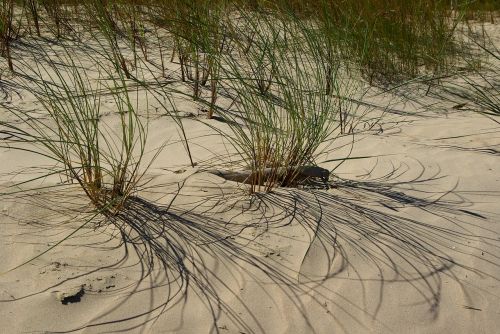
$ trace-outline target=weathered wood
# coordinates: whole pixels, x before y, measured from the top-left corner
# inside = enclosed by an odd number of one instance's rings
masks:
[[[274,178],[281,179],[285,176],[290,175],[295,175],[295,181],[302,180],[309,178],[318,178],[323,180],[327,180],[330,174],[328,170],[317,166],[291,166],[289,167],[266,168],[258,172],[250,170],[237,171],[219,170],[209,170],[207,172],[231,181],[249,184],[257,181],[259,174],[261,178],[260,181],[265,182]]]

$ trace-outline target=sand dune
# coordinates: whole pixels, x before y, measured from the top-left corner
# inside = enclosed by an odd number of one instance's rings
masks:
[[[45,190],[16,192],[0,200],[0,257],[3,263],[0,278],[0,333],[415,333],[495,333],[499,324],[500,278],[500,124],[476,112],[452,108],[457,104],[416,92],[411,104],[395,92],[373,97],[373,104],[394,106],[373,129],[341,138],[321,158],[326,161],[350,151],[350,156],[367,158],[348,160],[336,168],[327,186],[310,189],[282,188],[249,196],[244,185],[207,173],[207,169],[227,164],[228,143],[203,123],[203,114],[192,101],[177,100],[179,110],[192,117],[183,119],[197,165],[192,169],[172,119],[159,111],[150,113],[148,145],[152,148],[167,142],[169,147],[151,165],[137,194],[114,221],[96,225],[98,220],[78,184],[53,187],[61,182],[58,175],[42,179]],[[13,182],[33,177],[48,161],[19,150],[0,149],[1,188],[5,191]],[[41,108],[28,89],[20,88],[3,102],[36,111]],[[13,271],[8,271],[50,248],[66,237],[57,247]],[[111,113],[104,118],[112,128],[119,117]],[[339,165],[337,161],[320,162],[319,166],[330,169]],[[228,126],[215,119],[206,122],[215,127]],[[0,112],[3,122],[10,117],[6,109]],[[179,68],[171,63],[172,74]],[[92,66],[81,56],[84,66]]]

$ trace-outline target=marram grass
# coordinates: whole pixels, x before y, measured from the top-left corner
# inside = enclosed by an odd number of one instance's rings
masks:
[[[141,118],[136,103],[136,97],[132,96],[123,76],[110,75],[110,70],[96,62],[92,68],[85,68],[64,50],[63,55],[46,57],[49,63],[37,62],[34,68],[23,72],[25,86],[30,88],[46,114],[38,118],[28,111],[12,107],[9,111],[17,118],[18,122],[0,122],[2,133],[8,135],[10,139],[2,143],[3,147],[20,150],[40,155],[51,161],[54,166],[48,174],[59,174],[70,182],[79,184],[96,209],[107,215],[113,215],[126,205],[127,199],[134,193],[139,182],[148,165],[143,160],[147,135],[147,126]],[[108,91],[114,111],[110,117],[118,118],[118,125],[113,127],[104,120],[102,91]],[[98,77],[92,78],[90,72]]]

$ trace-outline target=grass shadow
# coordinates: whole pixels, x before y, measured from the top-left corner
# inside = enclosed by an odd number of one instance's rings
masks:
[[[100,331],[145,328],[162,322],[163,316],[177,314],[178,330],[186,323],[191,298],[199,299],[211,316],[211,332],[223,332],[227,325],[247,333],[267,332],[261,314],[241,294],[241,274],[265,291],[271,285],[284,294],[296,312],[302,316],[309,332],[317,332],[317,323],[310,317],[311,306],[325,308],[327,303],[332,311],[326,314],[327,320],[348,333],[352,322],[365,326],[364,317],[376,320],[389,287],[394,284],[402,284],[415,293],[412,302],[425,306],[433,319],[438,317],[445,279],[451,280],[464,287],[462,272],[498,280],[490,273],[500,265],[499,257],[490,249],[499,249],[500,242],[490,227],[490,214],[471,209],[472,202],[455,188],[443,193],[430,191],[428,185],[442,178],[438,173],[428,176],[424,169],[413,178],[401,182],[402,171],[396,169],[379,178],[359,181],[337,179],[328,190],[282,188],[270,193],[256,193],[250,200],[236,196],[229,199],[226,187],[235,187],[230,181],[221,186],[218,178],[198,173],[181,182],[158,186],[148,190],[156,194],[169,194],[168,200],[159,201],[144,197],[131,197],[126,209],[113,220],[114,229],[107,224],[100,225],[96,231],[110,229],[114,231],[102,244],[89,244],[89,247],[105,248],[105,244],[119,235],[120,242],[115,244],[123,256],[109,266],[139,272],[127,289],[122,289],[121,296],[107,310],[84,325],[57,331],[66,333],[94,327]],[[306,235],[307,245],[302,248],[302,256],[296,254],[283,262],[276,253],[276,244],[265,239],[273,236],[292,244],[298,240],[289,232],[292,227]],[[335,290],[335,285],[343,281],[361,290],[362,302],[351,300],[349,292]],[[132,302],[137,295],[142,295],[141,307],[124,314],[115,311]],[[15,302],[53,289],[55,285],[36,293],[1,302]],[[94,267],[78,276],[83,277],[106,268]],[[311,304],[303,304],[304,295],[311,298]],[[131,258],[137,259],[131,266],[126,260]],[[471,266],[469,259],[479,262]]]

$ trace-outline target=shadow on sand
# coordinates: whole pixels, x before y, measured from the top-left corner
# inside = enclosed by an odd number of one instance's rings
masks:
[[[103,332],[114,330],[124,331],[152,326],[173,309],[183,310],[189,306],[188,294],[197,296],[211,315],[212,332],[223,332],[222,321],[245,333],[260,333],[266,331],[254,309],[241,295],[238,277],[242,272],[263,286],[273,285],[282,291],[304,318],[310,333],[318,332],[311,318],[307,320],[309,306],[302,304],[301,299],[307,294],[317,306],[332,304],[336,311],[326,315],[335,326],[349,332],[345,318],[363,325],[358,314],[364,314],[376,320],[388,285],[399,282],[416,292],[414,303],[426,304],[431,317],[435,318],[439,313],[443,279],[463,283],[456,270],[493,278],[487,270],[500,264],[496,255],[481,249],[484,245],[498,249],[500,242],[488,228],[488,214],[471,210],[467,197],[454,189],[444,193],[419,191],[419,185],[431,184],[442,177],[437,174],[426,176],[424,170],[411,180],[399,181],[404,171],[396,170],[376,179],[361,181],[336,179],[330,190],[280,189],[272,193],[258,194],[246,199],[231,200],[213,180],[206,183],[181,181],[168,203],[162,205],[140,197],[131,198],[127,208],[112,222],[119,234],[111,233],[108,240],[88,247],[104,248],[103,244],[119,236],[121,241],[116,247],[122,249],[123,257],[107,268],[123,266],[132,255],[139,260],[134,266],[140,273],[130,290],[124,289],[123,297],[103,314],[84,325],[58,332],[73,332],[88,327]],[[295,265],[272,256],[273,245],[265,242],[265,238],[283,231],[290,244],[298,241],[286,229],[294,227],[308,235],[303,254]],[[346,281],[355,282],[365,300],[370,295],[370,301],[356,302],[333,290],[331,282]],[[149,291],[142,301],[143,308],[129,311],[125,317],[114,313],[136,295]],[[11,303],[48,291],[65,282],[60,282],[41,291],[1,302]],[[77,277],[82,277],[106,269],[95,267]],[[468,258],[485,266],[469,266]],[[205,178],[205,174],[195,174],[189,178]],[[101,223],[97,231],[111,228]],[[196,197],[192,193],[207,192]],[[357,313],[348,314],[353,307]],[[158,186],[154,192],[163,192]],[[192,189],[184,194],[185,187]],[[192,196],[194,201],[185,201]]]

